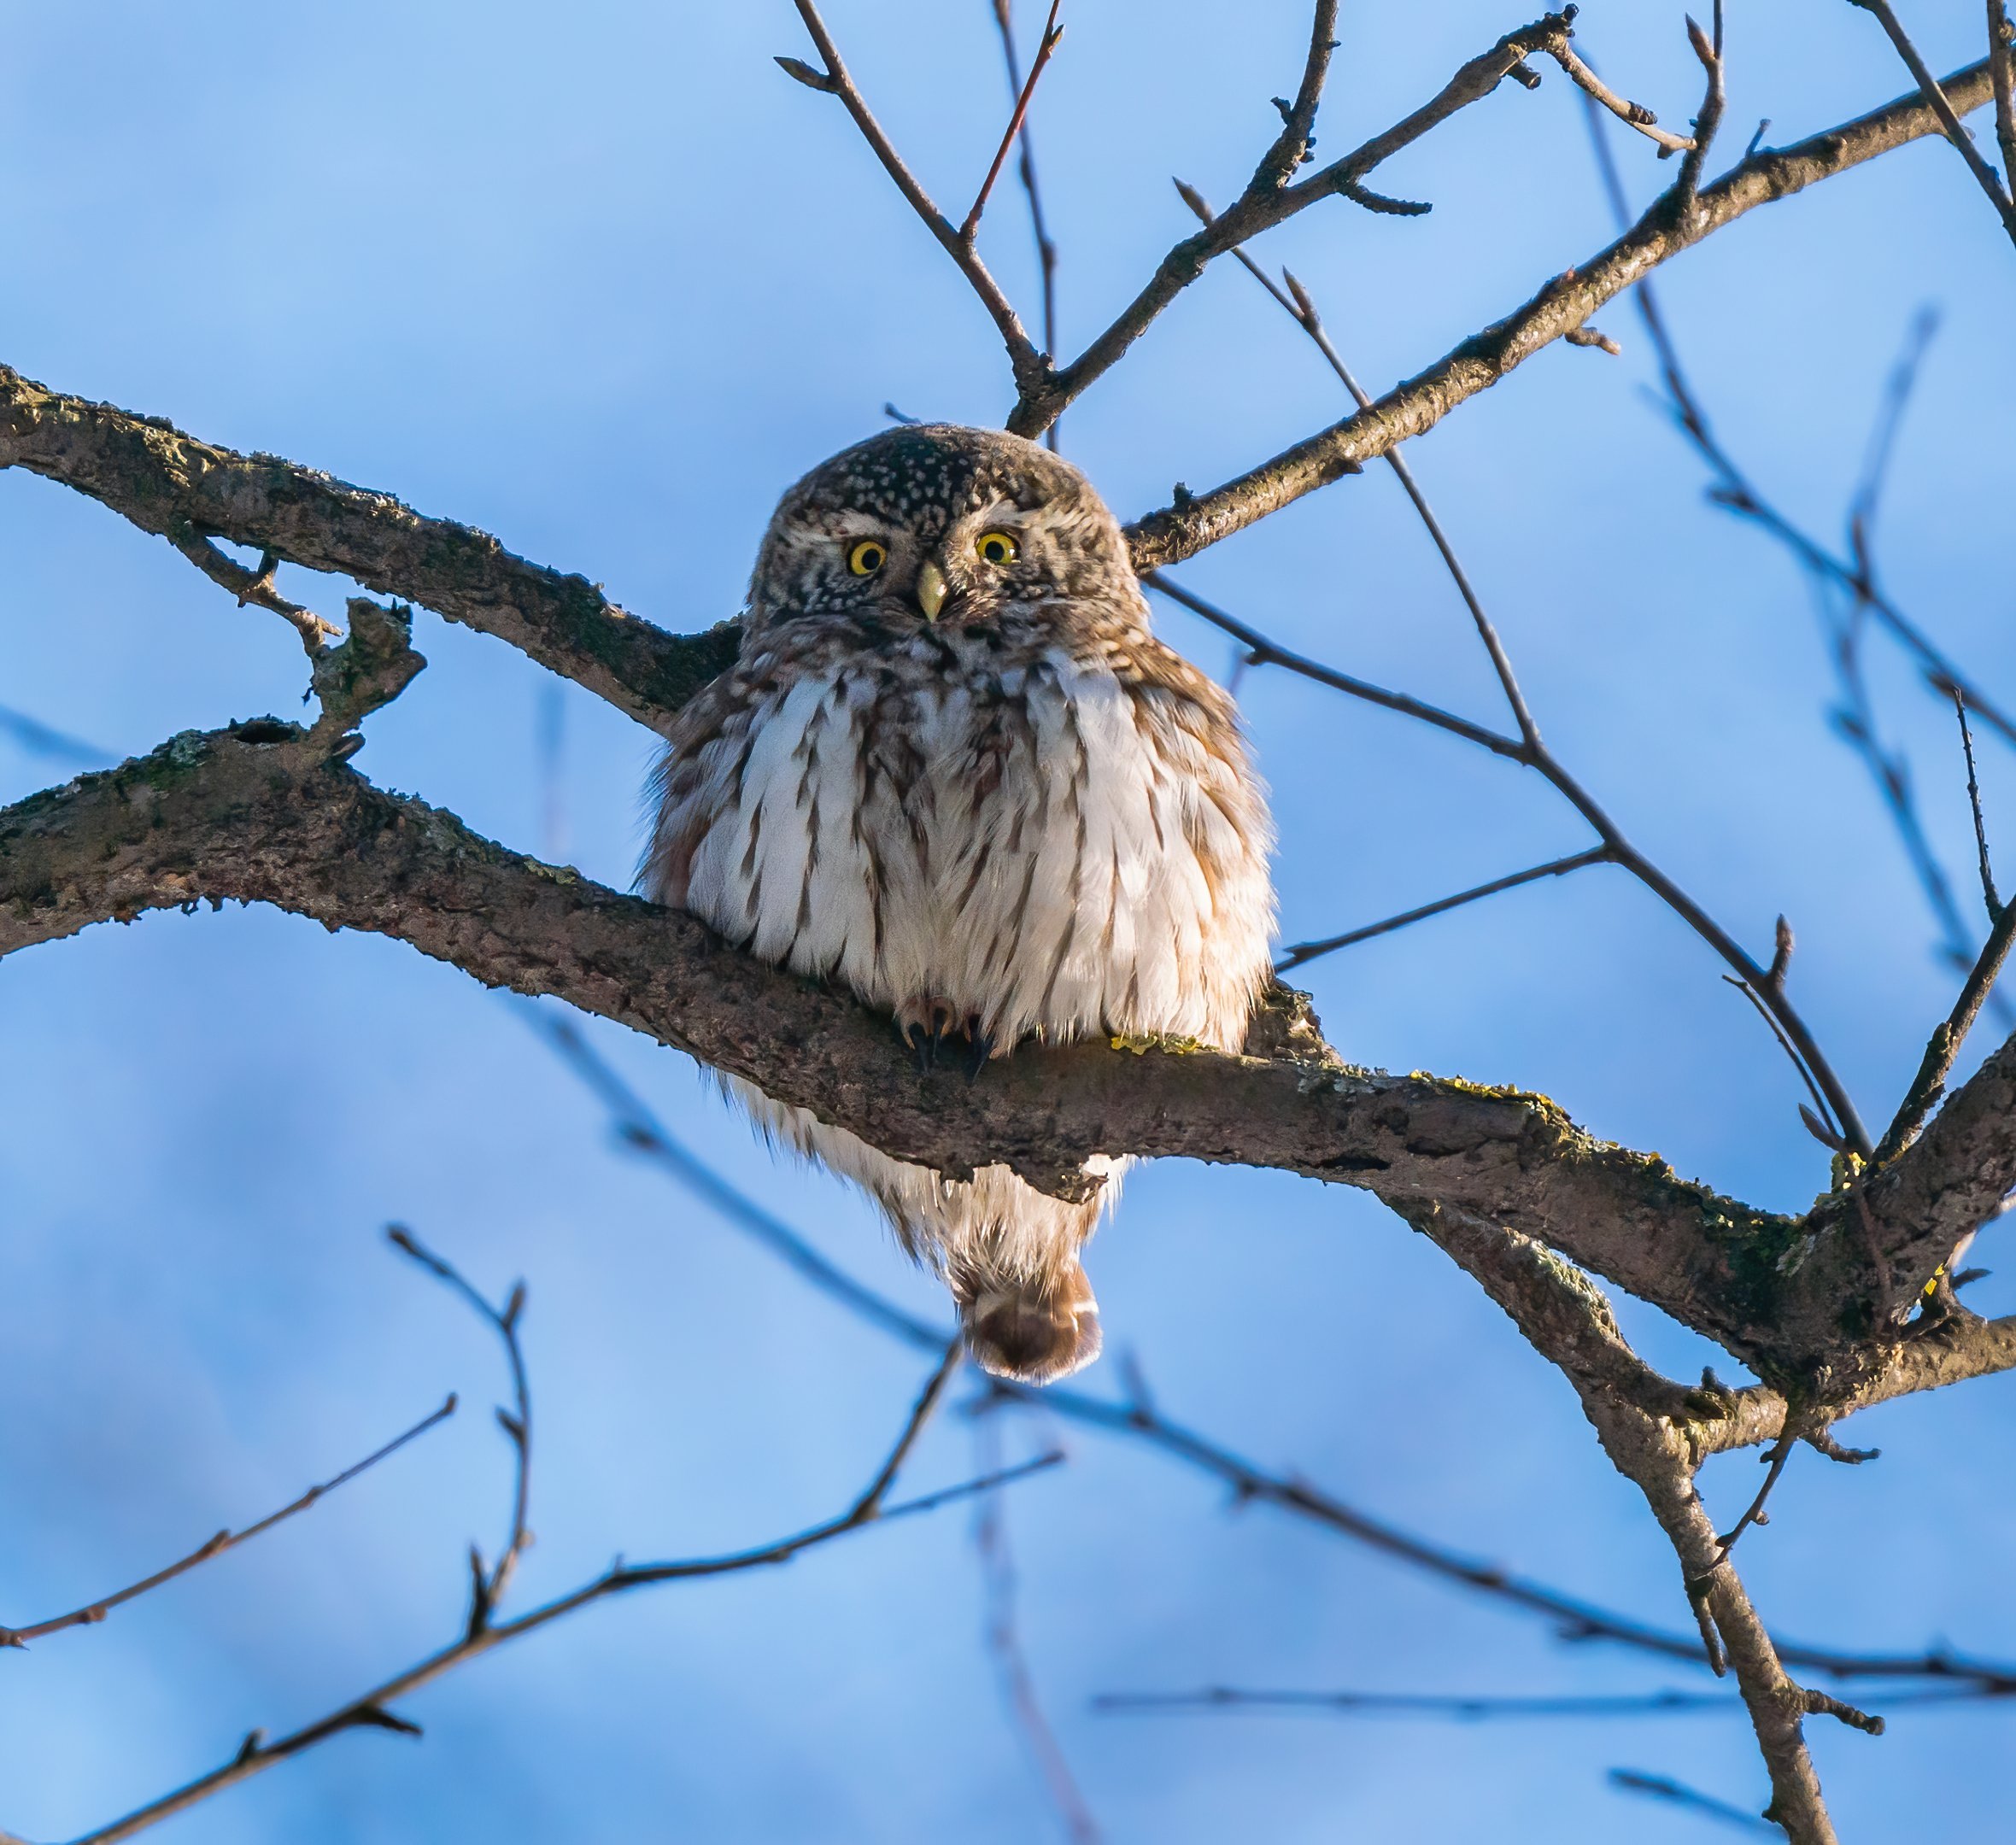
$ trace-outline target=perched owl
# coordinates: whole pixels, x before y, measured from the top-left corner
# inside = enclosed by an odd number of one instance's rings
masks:
[[[959,1038],[970,1077],[1026,1038],[1169,1034],[1236,1051],[1269,969],[1270,819],[1228,695],[1156,639],[1116,519],[1078,472],[1042,448],[1007,434],[946,425],[892,429],[840,454],[792,488],[772,518],[753,574],[737,664],[678,712],[653,792],[659,805],[643,885],[763,960],[844,984],[864,1004],[890,1011],[921,1067]],[[975,1358],[995,1374],[1042,1383],[1087,1365],[1100,1349],[1099,1318],[1079,1252],[1116,1192],[1122,1161],[1087,1161],[1105,1183],[1090,1203],[1055,1200],[996,1165],[964,1183],[897,1160],[737,1079],[728,1085],[762,1127],[870,1192],[911,1255],[943,1274],[958,1305]]]

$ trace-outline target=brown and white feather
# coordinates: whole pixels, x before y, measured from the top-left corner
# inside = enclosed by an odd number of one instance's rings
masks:
[[[1154,637],[1115,521],[1080,475],[1046,451],[1005,435],[935,426],[888,431],[809,475],[781,505],[758,563],[738,664],[678,714],[657,782],[659,812],[643,882],[655,900],[683,907],[759,958],[845,986],[865,1004],[909,1016],[935,1004],[999,1055],[1023,1039],[1166,1035],[1235,1051],[1269,968],[1271,823],[1229,697]],[[731,1079],[728,1086],[765,1129],[872,1193],[911,1254],[946,1275],[986,1362],[1023,1377],[1059,1376],[1097,1353],[1097,1317],[1077,1252],[1115,1197],[1123,1162],[1087,1162],[1106,1181],[1093,1203],[1057,1201],[996,1166],[952,1182]],[[1026,571],[957,574],[943,619],[928,621],[904,595],[926,556],[956,571],[975,531],[1011,530]],[[888,562],[871,593],[850,582],[836,560],[864,535],[887,547]]]

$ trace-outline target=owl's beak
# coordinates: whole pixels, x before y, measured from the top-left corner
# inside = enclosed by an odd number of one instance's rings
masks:
[[[919,569],[915,589],[916,599],[927,620],[935,622],[949,592],[947,578],[939,564],[935,559],[926,559]]]

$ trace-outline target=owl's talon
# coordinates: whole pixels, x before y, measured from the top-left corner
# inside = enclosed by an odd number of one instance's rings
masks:
[[[896,1023],[900,1036],[910,1050],[918,1075],[924,1075],[935,1067],[939,1051],[952,1019],[952,1009],[941,999],[923,999],[906,1002],[896,1010]]]
[[[978,1020],[969,1021],[970,1053],[966,1063],[965,1072],[969,1086],[976,1083],[993,1051],[995,1042],[994,1035],[981,1028]]]

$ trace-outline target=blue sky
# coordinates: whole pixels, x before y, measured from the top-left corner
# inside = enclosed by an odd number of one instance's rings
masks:
[[[879,426],[885,401],[913,415],[998,422],[1008,401],[992,329],[829,101],[771,62],[806,50],[783,0],[726,6],[1,6],[16,75],[0,119],[0,359],[56,387],[277,452],[494,532],[675,629],[732,612],[778,491],[824,454]],[[540,1457],[522,1595],[559,1590],[602,1566],[761,1540],[827,1514],[865,1481],[923,1368],[612,1145],[606,1119],[511,1004],[395,945],[255,911],[149,917],[0,962],[0,1292],[13,1304],[0,1347],[0,1620],[69,1607],[245,1521],[378,1443],[450,1389],[479,1409],[504,1387],[483,1329],[383,1250],[397,1217],[497,1293],[523,1274]],[[1749,944],[1787,912],[1800,933],[1795,993],[1860,1099],[1880,1117],[1951,997],[1932,928],[1861,768],[1831,735],[1829,674],[1805,589],[1785,557],[1702,501],[1702,472],[1644,388],[1656,375],[1628,303],[1600,317],[1622,357],[1551,348],[1414,446],[1412,454],[1563,757],[1644,845]],[[1116,1718],[1096,1693],[1214,1683],[1451,1692],[1644,1690],[1706,1676],[1571,1649],[1123,1444],[1025,1417],[1004,1431],[1011,1454],[1062,1439],[1070,1466],[1016,1489],[1024,1642],[1064,1748],[1112,1839],[1603,1838],[1628,1825],[1648,1845],[1702,1836],[1702,1822],[1614,1795],[1613,1764],[1761,1806],[1761,1771],[1739,1719],[1441,1728],[1283,1718]],[[230,1842],[687,1838],[741,1842],[1043,1836],[1052,1824],[981,1648],[982,1608],[964,1510],[872,1532],[782,1570],[591,1611],[413,1700],[427,1738],[347,1737],[163,1830]],[[1685,1623],[1672,1561],[1569,1395],[1464,1279],[1368,1198],[1275,1175],[1163,1164],[1142,1173],[1093,1252],[1112,1349],[1131,1349],[1171,1414],[1442,1542],[1667,1623]],[[1663,301],[1723,437],[1796,516],[1837,531],[1890,356],[1929,301],[1943,319],[1879,528],[1884,580],[1945,645],[2007,695],[2012,674],[2007,352],[2013,272],[1985,203],[1949,149],[1925,144],[1738,223],[1661,274]],[[495,1543],[507,1459],[472,1413],[279,1532],[117,1616],[0,1660],[0,1825],[42,1840],[79,1833],[228,1756],[245,1731],[314,1716],[444,1639],[460,1615],[465,1545]],[[1544,1090],[1595,1130],[1765,1205],[1796,1209],[1826,1182],[1790,1073],[1694,938],[1606,871],[1515,893],[1308,970],[1331,1040],[1350,1057]],[[1176,173],[1222,205],[1236,191],[1299,69],[1300,5],[1069,7],[1034,117],[1075,349],[1188,227]],[[25,475],[0,475],[1,702],[114,753],[261,711],[294,712],[305,682],[294,636],[95,505]],[[1380,183],[1433,202],[1425,219],[1324,206],[1272,236],[1374,389],[1416,370],[1592,253],[1609,226],[1572,91],[1551,73],[1536,94],[1508,85],[1383,171]],[[1785,1633],[1856,1646],[2016,1654],[2007,1379],[1862,1419],[1877,1467],[1802,1459],[1745,1572]],[[1333,932],[1579,846],[1573,817],[1519,772],[1315,687],[1250,673],[1239,687],[1279,811],[1285,934]],[[1126,517],[1220,480],[1340,414],[1339,395],[1250,280],[1227,265],[1188,293],[1064,424],[1066,449]],[[1486,718],[1489,672],[1439,565],[1383,469],[1302,502],[1182,576],[1277,636],[1355,671]],[[429,671],[373,724],[359,764],[540,850],[548,681],[501,644],[421,616]],[[987,4],[831,6],[860,82],[948,209],[964,208],[1003,120],[1005,97]],[[1953,1839],[2002,1836],[2007,1716],[1901,1713],[1883,1741],[1816,1728],[1814,1745],[1845,1836],[1900,1836],[1940,1789]],[[1730,144],[1795,138],[1903,87],[1874,22],[1835,0],[1732,7]],[[674,1054],[593,1022],[589,1035],[674,1128],[852,1273],[926,1313],[937,1299],[830,1182],[773,1162]],[[1321,152],[1403,114],[1513,21],[1474,4],[1346,11]],[[652,741],[571,687],[560,691],[560,854],[627,883]],[[1951,718],[1879,648],[1887,728],[1958,878],[1971,861]],[[1675,9],[1587,6],[1581,44],[1677,126],[1693,113],[1697,75]],[[982,244],[1034,312],[1026,226],[1005,190]],[[1909,20],[1936,67],[1978,56],[1971,9]],[[1621,1302],[1632,1336],[1683,1374],[1708,1348]],[[920,1486],[974,1466],[968,1422],[930,1432]],[[0,798],[68,772],[0,735]],[[1990,823],[2015,838],[2016,764],[1984,745]],[[1210,630],[1164,610],[1163,632],[1211,671],[1230,670]],[[284,571],[282,588],[329,613],[346,585]],[[1754,1465],[1714,1466],[1704,1490],[1740,1505]],[[1634,198],[1671,173],[1620,146]]]

